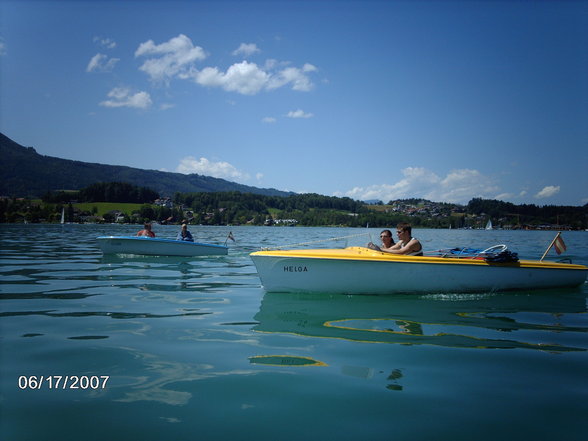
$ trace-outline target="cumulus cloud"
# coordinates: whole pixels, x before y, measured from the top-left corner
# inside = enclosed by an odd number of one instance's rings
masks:
[[[534,197],[540,199],[544,198],[548,198],[553,196],[560,192],[560,186],[546,186],[539,192]]]
[[[223,161],[215,162],[203,157],[198,159],[192,156],[189,156],[182,159],[176,170],[177,172],[185,174],[190,174],[194,173],[209,176],[232,180],[247,180],[250,176],[246,173],[240,171],[235,167],[229,163]]]
[[[286,116],[289,118],[310,118],[314,116],[312,113],[307,113],[300,109],[297,110],[288,112],[288,114]]]
[[[315,72],[317,68],[310,64],[305,64],[302,68],[288,67],[281,70],[272,75],[267,86],[268,89],[275,89],[283,86],[287,84],[292,84],[292,89],[299,91],[309,91],[312,89],[313,85],[307,73]]]
[[[101,102],[100,105],[106,107],[114,108],[121,107],[126,107],[142,109],[146,109],[152,105],[152,101],[149,93],[142,91],[133,94],[128,88],[120,87],[111,90],[107,95],[109,99]]]
[[[310,91],[314,85],[309,75],[318,70],[314,65],[307,63],[300,67],[292,67],[287,63],[269,60],[262,66],[245,60],[231,65],[225,70],[213,66],[197,67],[197,62],[203,61],[207,56],[203,48],[194,45],[189,37],[181,34],[165,42],[157,45],[151,40],[140,44],[135,53],[135,57],[149,57],[139,69],[148,74],[151,80],[167,82],[175,78],[180,79],[189,79],[204,87],[218,87],[230,92],[234,92],[246,95],[254,95],[263,90],[272,90],[289,85],[295,91]],[[232,54],[239,55],[250,55],[260,51],[255,44],[243,44]]]
[[[117,45],[117,43],[113,40],[109,38],[104,38],[96,36],[93,40],[96,43],[100,46],[107,49],[114,49]]]
[[[215,66],[214,68],[208,67],[199,72],[194,72],[193,77],[194,81],[201,85],[209,87],[221,87],[227,91],[231,91],[246,95],[254,95],[263,89],[269,81],[269,75],[254,63],[244,62],[234,64],[225,72],[219,71]]]
[[[521,190],[518,194],[514,193],[511,193],[507,192],[498,194],[494,196],[494,199],[499,200],[507,200],[519,198],[523,198],[526,196],[527,192],[526,190]]]
[[[434,200],[465,203],[474,197],[493,197],[499,190],[499,188],[492,179],[483,175],[478,170],[464,169],[451,171],[440,183],[440,186],[431,190],[429,199]]]
[[[111,72],[114,68],[116,64],[120,59],[118,58],[108,58],[105,54],[98,53],[91,59],[86,68],[86,72]]]
[[[259,48],[253,43],[248,44],[244,43],[241,43],[239,47],[239,48],[234,51],[233,51],[232,55],[237,56],[241,55],[242,56],[247,57],[253,55],[253,54],[261,52]]]
[[[141,43],[135,53],[135,57],[152,56],[145,61],[139,69],[148,74],[151,79],[155,81],[167,81],[176,76],[183,78],[188,76],[196,61],[204,60],[206,56],[204,49],[198,46],[194,46],[190,38],[181,34],[167,42],[157,45],[151,40]]]
[[[385,202],[396,199],[419,197],[435,201],[441,201],[457,203],[467,203],[472,197],[491,197],[499,190],[492,179],[483,175],[478,170],[466,169],[454,170],[442,177],[431,171],[421,167],[408,167],[402,170],[403,178],[393,184],[383,184],[364,187],[356,187],[346,192],[337,192],[336,196],[346,196],[360,200],[367,200],[378,199]]]

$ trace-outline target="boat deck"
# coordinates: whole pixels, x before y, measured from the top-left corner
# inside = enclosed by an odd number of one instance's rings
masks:
[[[387,262],[454,265],[495,266],[514,267],[537,268],[550,268],[578,270],[586,270],[586,266],[575,264],[549,261],[529,260],[520,260],[516,262],[508,262],[504,263],[492,262],[488,262],[482,257],[457,257],[449,255],[411,256],[392,254],[363,247],[350,247],[342,249],[313,249],[291,250],[276,250],[260,251],[252,253],[252,256],[266,256],[315,259],[342,260],[370,261],[375,262]]]

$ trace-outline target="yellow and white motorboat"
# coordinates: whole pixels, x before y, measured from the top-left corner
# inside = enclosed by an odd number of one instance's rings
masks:
[[[250,255],[256,267],[264,289],[270,292],[312,292],[362,294],[417,293],[436,292],[486,292],[577,287],[585,283],[588,272],[588,267],[576,264],[534,260],[493,261],[480,255],[471,257],[455,256],[451,254],[431,256],[411,256],[392,254],[361,247],[349,247],[342,249],[317,249],[258,251]]]

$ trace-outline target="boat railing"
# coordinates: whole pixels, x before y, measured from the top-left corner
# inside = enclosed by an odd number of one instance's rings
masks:
[[[262,248],[262,251],[266,251],[288,249],[297,248],[306,246],[335,241],[346,240],[363,236],[368,236],[369,238],[369,233],[363,233],[357,234],[344,236],[321,239],[305,242],[296,243],[283,245],[281,246],[267,247]]]

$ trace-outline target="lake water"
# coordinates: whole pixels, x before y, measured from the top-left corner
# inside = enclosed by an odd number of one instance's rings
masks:
[[[227,256],[196,258],[102,256],[95,240],[96,236],[134,234],[138,227],[109,225],[0,225],[1,256],[0,329],[0,439],[5,440],[362,440],[500,440],[588,440],[588,285],[575,290],[489,294],[451,294],[364,296],[305,294],[265,294],[248,253],[267,247],[362,234],[351,238],[315,244],[318,248],[362,245],[378,238],[379,229],[243,227],[191,227],[198,241],[222,244],[230,230],[236,238]],[[555,232],[517,231],[414,230],[427,251],[463,245],[479,248],[505,243],[522,258],[539,258],[554,236]],[[588,264],[588,232],[562,233],[574,263]],[[175,238],[178,226],[154,226],[158,237]]]

